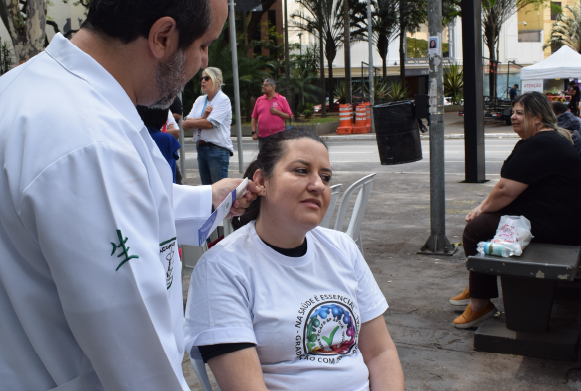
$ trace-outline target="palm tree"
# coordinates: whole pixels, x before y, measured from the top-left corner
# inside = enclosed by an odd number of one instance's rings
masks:
[[[490,97],[496,99],[496,78],[492,76],[496,74],[495,68],[499,57],[499,39],[502,26],[507,22],[509,18],[523,8],[529,5],[540,6],[544,0],[482,0],[482,16],[483,38],[485,45],[489,48],[490,70],[489,85]]]
[[[371,13],[372,17],[372,35],[373,42],[383,62],[383,79],[387,78],[387,57],[389,44],[395,40],[400,35],[399,27],[399,23],[397,11],[400,0],[379,0],[379,4],[374,0],[371,3],[373,9]],[[362,38],[367,39],[368,33],[368,25],[366,7],[360,7],[355,10],[354,23],[358,28],[353,32]]]
[[[333,71],[332,64],[336,56],[337,51],[343,44],[342,38],[344,33],[343,20],[343,7],[342,0],[298,0],[296,1],[309,11],[310,15],[300,13],[291,15],[296,21],[295,26],[301,29],[309,32],[317,37],[321,46],[324,44],[325,50],[325,55],[328,65],[329,79],[328,83],[329,87],[329,110],[333,111],[334,93]],[[326,102],[322,101],[322,107],[324,108]],[[321,66],[322,71],[325,67]]]
[[[581,13],[578,6],[574,7],[568,5],[564,7],[569,10],[572,16],[568,16],[563,13],[558,14],[556,22],[552,25],[550,37],[547,42],[543,47],[543,49],[553,46],[557,48],[566,45],[570,47],[579,53],[581,53]]]
[[[397,12],[399,28],[399,33],[400,75],[400,80],[402,84],[405,84],[405,56],[406,58],[405,47],[406,31],[414,30],[427,21],[427,0],[410,1],[404,0],[398,0],[397,8]]]

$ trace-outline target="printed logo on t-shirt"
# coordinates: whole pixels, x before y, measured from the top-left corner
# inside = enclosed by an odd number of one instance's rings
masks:
[[[343,355],[355,353],[357,346],[357,339],[359,326],[359,318],[355,316],[353,310],[354,302],[346,296],[325,294],[323,295],[316,295],[301,304],[295,325],[298,330],[295,339],[295,353],[300,359],[332,364],[339,362]]]

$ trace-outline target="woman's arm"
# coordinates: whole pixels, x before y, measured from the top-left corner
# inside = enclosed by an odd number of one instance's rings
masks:
[[[363,324],[360,331],[358,345],[363,357],[364,361],[368,368],[370,376],[370,387],[371,391],[390,391],[395,390],[402,391],[405,389],[403,372],[397,351],[387,329],[383,316],[380,316]]]
[[[214,127],[213,126],[207,119],[203,118],[188,118],[182,122],[182,126],[184,130],[188,130],[193,128],[196,129],[211,129]]]
[[[208,363],[222,391],[267,391],[258,355],[255,348],[253,347],[231,353],[227,353],[211,358]]]
[[[499,182],[496,184],[491,192],[483,202],[466,216],[466,221],[469,221],[481,213],[488,212],[496,212],[505,207],[514,201],[529,185],[509,179],[501,178]]]

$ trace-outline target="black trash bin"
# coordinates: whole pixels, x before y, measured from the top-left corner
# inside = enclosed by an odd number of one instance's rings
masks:
[[[422,154],[418,122],[415,116],[415,110],[413,101],[399,101],[373,106],[373,112],[377,144],[381,163],[383,165],[391,165],[407,163],[418,161],[422,159]]]

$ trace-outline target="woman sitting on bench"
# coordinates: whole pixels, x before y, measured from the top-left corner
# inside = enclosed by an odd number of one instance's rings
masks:
[[[531,223],[531,230],[534,237],[533,242],[566,245],[581,245],[581,159],[572,144],[570,133],[556,126],[557,119],[552,110],[550,102],[542,93],[530,92],[517,97],[513,102],[514,113],[511,118],[514,131],[521,137],[502,166],[500,179],[486,199],[466,216],[467,223],[463,235],[463,244],[466,256],[476,255],[478,242],[491,240],[495,235],[501,215],[524,215]],[[452,305],[467,305],[465,312],[453,321],[456,328],[468,328],[476,326],[486,319],[494,315],[497,310],[489,299],[498,297],[497,276],[474,272],[470,272],[468,288],[461,294],[449,300]]]
[[[293,129],[271,135],[245,174],[264,190],[236,223],[242,226],[205,254],[193,272],[187,303],[185,332],[186,348],[194,358],[199,353],[210,366],[222,391],[239,390],[305,390],[309,389],[334,390],[404,390],[403,373],[396,349],[387,330],[383,315],[388,305],[369,268],[352,239],[341,232],[317,227],[325,215],[330,199],[331,170],[326,146],[320,138],[309,131]]]

